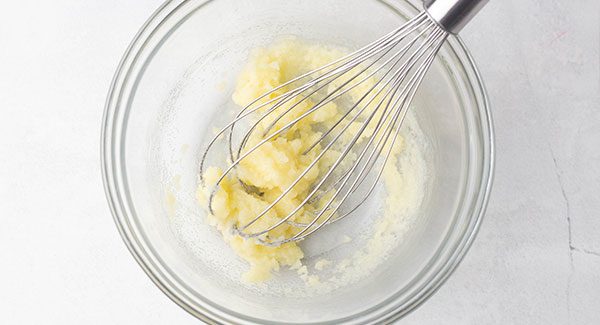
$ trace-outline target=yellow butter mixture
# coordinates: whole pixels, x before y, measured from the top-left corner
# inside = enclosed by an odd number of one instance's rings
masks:
[[[230,232],[232,227],[246,225],[267,207],[303,172],[322,150],[321,144],[306,152],[321,136],[324,129],[333,125],[340,117],[342,110],[339,103],[334,101],[321,108],[294,125],[291,129],[261,146],[240,162],[235,171],[235,177],[225,177],[215,195],[212,206],[214,214],[208,216],[209,222],[221,232],[224,239],[239,256],[249,263],[250,268],[243,278],[248,282],[261,282],[269,279],[273,273],[283,267],[302,269],[303,251],[297,243],[291,242],[276,247],[262,246],[252,239],[245,239]],[[342,56],[344,51],[295,39],[284,39],[266,48],[255,49],[239,77],[232,98],[235,104],[244,107],[263,94],[297,76],[326,64]],[[250,231],[268,228],[286,216],[297,207],[308,194],[315,182],[340,153],[333,149],[292,188],[291,192],[248,229]],[[205,186],[199,186],[198,199],[205,207],[211,190],[223,172],[221,167],[210,167],[204,172]],[[288,123],[315,105],[311,99],[299,102],[293,99],[288,105],[298,104],[296,108],[275,123],[275,129]],[[294,217],[293,222],[306,222],[312,219],[311,210],[319,209],[320,202],[305,205]],[[270,238],[289,237],[299,230],[292,225],[285,223],[268,233]],[[370,79],[348,93],[349,99],[356,101],[376,82]],[[273,120],[268,118],[258,125],[257,135],[262,134]],[[248,148],[257,143],[261,138],[257,136],[249,139]],[[291,89],[285,87],[273,93],[270,99]],[[259,190],[250,192],[239,180]],[[394,154],[398,153],[402,140],[398,139]],[[328,262],[320,262],[319,268],[324,268]],[[350,127],[359,127],[358,122]]]

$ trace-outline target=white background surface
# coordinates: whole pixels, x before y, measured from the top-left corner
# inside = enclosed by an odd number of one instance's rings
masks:
[[[462,34],[478,62],[493,105],[497,139],[497,166],[495,183],[487,215],[479,235],[467,257],[447,283],[428,302],[401,322],[408,324],[598,324],[600,316],[600,0],[549,1],[494,0]],[[104,199],[99,164],[100,125],[106,93],[118,62],[130,40],[151,12],[160,5],[161,0],[103,1],[54,0],[50,1],[3,1],[0,16],[0,242],[0,323],[18,324],[193,324],[198,322],[163,295],[136,264],[119,237]]]

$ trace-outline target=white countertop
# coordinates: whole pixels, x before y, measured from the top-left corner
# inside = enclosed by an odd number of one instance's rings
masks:
[[[593,324],[600,320],[600,0],[555,1],[493,0],[462,34],[480,67],[490,95],[496,129],[497,169],[489,209],[473,247],[451,278],[430,300],[400,323],[410,324]],[[99,1],[56,0],[52,1],[11,1],[3,4],[0,19],[0,206],[2,210],[0,233],[0,316],[4,324],[194,324],[198,323],[159,291],[133,260],[119,236],[104,198],[99,162],[100,125],[105,97],[116,66],[131,38],[161,0]]]

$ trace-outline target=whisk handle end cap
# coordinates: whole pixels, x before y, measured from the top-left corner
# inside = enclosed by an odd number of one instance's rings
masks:
[[[455,34],[459,32],[478,12],[489,0],[424,0],[424,4],[425,10],[431,19],[438,23],[443,29],[450,33]]]

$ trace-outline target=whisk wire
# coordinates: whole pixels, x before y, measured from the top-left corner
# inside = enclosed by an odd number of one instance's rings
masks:
[[[360,56],[338,68],[335,71],[329,72],[302,86],[285,93],[285,96],[274,105],[255,122],[246,134],[238,151],[238,157],[254,129],[271,113],[286,103],[292,98],[294,98],[306,90],[324,80],[335,76],[339,76],[353,69],[359,65],[352,62],[356,61],[362,62],[383,51],[387,47],[383,47],[372,52],[365,53],[364,56]],[[378,68],[368,74],[352,86],[334,96],[333,95],[337,93],[352,81],[376,64],[377,61],[382,58],[393,49],[395,45],[399,43],[405,35],[401,35],[401,39],[391,40],[385,44],[395,43],[389,47],[378,59],[373,61],[333,91],[311,108],[307,115],[313,112],[331,102],[341,97],[367,80],[381,70],[392,58],[387,61]],[[337,78],[333,78],[298,101],[273,120],[267,127],[263,136],[265,136],[278,121],[285,115],[316,93],[332,83]],[[296,123],[290,123],[289,127],[293,126]],[[422,25],[419,24],[413,28],[417,28]],[[407,34],[413,31],[411,29]]]
[[[361,165],[357,163],[352,166],[351,172],[344,178],[341,186],[337,189],[335,194],[330,198],[325,207],[309,224],[289,240],[299,240],[308,236],[329,222],[330,220],[349,196],[366,169],[366,163],[365,165],[348,190],[337,204],[337,207],[331,211],[325,219],[319,223],[317,227],[312,228],[320,219],[323,214],[334,201],[341,192],[345,185],[351,178],[352,172]],[[385,131],[386,135],[380,138],[379,142],[385,139],[384,144],[386,143],[393,129],[393,125],[399,120],[397,118],[401,112],[406,111],[406,109],[402,110],[404,104],[411,93],[411,89],[416,89],[414,81],[421,79],[420,75],[424,75],[425,69],[429,62],[427,59],[419,67],[408,83],[400,93],[402,97],[397,98],[392,107],[396,107],[401,98],[402,98],[402,103],[398,109],[390,110],[389,113],[394,112],[394,116],[389,122]],[[368,148],[377,135],[372,134],[366,147],[362,150],[360,155],[357,160],[360,162],[366,153]],[[387,111],[395,94],[398,92],[396,88],[386,106],[385,112]],[[365,129],[369,121],[366,121],[361,129],[361,133]],[[388,152],[391,152],[392,146],[389,146]],[[374,150],[368,159],[372,159]],[[381,117],[380,122],[387,118]],[[375,115],[372,113],[369,120]],[[393,142],[397,137],[397,132]],[[400,83],[403,79],[399,79]],[[409,92],[405,92],[408,88]]]
[[[233,130],[236,123],[240,120],[273,102],[278,101],[265,115],[275,110],[290,99],[321,81],[330,77],[340,72],[339,68],[343,74],[348,68],[352,68],[356,66],[358,62],[364,61],[379,52],[371,52],[378,47],[383,47],[397,39],[406,36],[402,34],[395,35],[403,31],[408,34],[420,27],[423,22],[427,21],[425,13],[422,13],[406,24],[376,41],[357,51],[347,55],[324,66],[308,72],[278,86],[254,100],[239,112],[235,120],[218,132],[215,138],[217,138],[226,131],[229,130],[229,139],[233,138]],[[299,87],[284,93],[256,107],[249,112],[245,113],[248,109],[261,100],[279,90],[311,75],[333,66],[350,58],[353,58],[341,67],[327,73]],[[230,158],[233,160],[232,144],[230,140],[229,144]],[[212,140],[208,147],[207,152],[214,143]],[[200,170],[203,171],[203,165]]]
[[[384,96],[368,118],[363,124],[360,130],[352,139],[341,154],[318,183],[300,204],[291,212],[285,217],[273,225],[261,231],[250,234],[244,233],[244,236],[251,237],[260,236],[278,227],[287,221],[302,208],[319,189],[322,185],[351,150],[366,128],[370,121],[375,115],[387,96],[396,88],[394,87],[388,89],[386,96]],[[361,110],[354,116],[338,134],[318,155],[292,183],[272,202],[260,213],[252,220],[244,226],[237,230],[242,232],[256,222],[263,216],[288,194],[297,184],[318,162],[342,135],[347,129],[369,106],[376,98],[378,94],[386,88],[382,87],[378,92],[371,96],[371,100],[367,102]],[[401,76],[407,67],[410,67],[409,63],[419,53],[415,51],[408,61],[403,65],[401,69],[395,72],[394,76]],[[305,116],[301,116],[280,129],[286,129],[291,126],[294,122],[301,120]],[[365,93],[353,107],[355,107],[369,95],[370,91]],[[318,220],[319,216],[313,220],[314,221]],[[308,227],[315,223],[313,221]],[[396,63],[400,62],[400,57]],[[389,108],[389,103],[385,108]],[[388,83],[394,80],[390,79]],[[428,45],[429,41],[424,44]],[[305,113],[308,115],[310,111]],[[374,85],[371,90],[375,88]]]
[[[387,162],[388,161],[395,143],[398,137],[400,128],[399,127],[403,122],[406,115],[407,109],[400,109],[398,112],[402,111],[400,118],[394,117],[394,120],[397,120],[397,124],[391,128],[396,130],[396,133],[392,140],[392,142],[389,146],[378,173],[368,191],[355,206],[345,213],[329,223],[332,223],[338,220],[340,220],[349,215],[362,205],[372,193],[381,177]],[[407,99],[404,99],[401,105],[411,102],[424,76],[428,66],[432,63],[435,56],[436,49],[428,58],[426,63],[424,63],[418,79],[411,87],[410,94]],[[388,137],[391,133],[386,136],[386,141],[376,146],[377,150],[377,154],[373,156],[373,153],[369,158],[370,166],[366,169],[369,170],[374,166],[375,160],[371,159],[374,157],[378,157],[382,152]],[[365,169],[363,169],[358,176],[361,180],[349,190],[353,192],[366,178],[367,173],[363,175]]]
[[[421,13],[407,23],[364,47],[324,66],[298,76],[274,88],[252,101],[239,112],[231,122],[217,132],[202,155],[200,165],[200,182],[205,187],[204,168],[208,154],[223,134],[227,133],[229,162],[210,189],[208,203],[209,212],[214,214],[213,205],[214,198],[224,179],[231,176],[242,161],[268,142],[273,140],[307,117],[330,103],[344,99],[349,93],[373,78],[378,78],[359,96],[314,140],[301,152],[304,156],[321,144],[319,151],[290,184],[285,184],[285,189],[247,223],[234,225],[232,231],[245,238],[252,238],[264,245],[274,246],[293,241],[303,240],[326,225],[341,220],[358,209],[374,191],[391,156],[410,105],[426,73],[449,34],[425,13]],[[335,148],[335,160],[327,166],[327,170],[317,177],[307,194],[284,216],[262,229],[250,228],[279,204],[318,163]],[[358,191],[373,172],[375,176],[368,183],[367,191],[348,209],[340,210],[352,195]],[[258,114],[258,118],[253,118],[234,151],[235,130],[242,120]],[[270,238],[269,233],[285,224],[295,230],[288,238]],[[299,221],[293,218],[308,204],[317,206],[302,212],[311,214],[309,221]],[[288,121],[283,119],[294,110],[309,107]],[[262,132],[258,137],[253,138],[254,132]],[[331,194],[325,201],[321,202],[326,194]],[[305,80],[300,86],[292,87]],[[350,132],[349,138],[343,136]],[[238,176],[238,181],[245,185]]]
[[[406,67],[409,66],[410,61],[414,59],[414,55],[409,58],[409,61],[398,70],[386,83],[380,91],[376,93],[373,99],[377,97],[383,88],[384,89],[389,86],[389,84],[396,76],[400,75],[404,72]],[[379,107],[387,97],[392,90],[395,90],[393,95],[395,94],[398,88],[396,87],[399,82],[397,81],[388,91],[386,94],[381,100],[377,107]],[[387,115],[381,115],[385,118],[380,119],[374,129],[379,130],[380,125],[387,117]],[[349,171],[347,171],[342,174],[342,178],[339,178],[332,186],[337,185]],[[394,67],[400,62],[401,56],[388,71],[386,75],[391,72]],[[376,87],[372,87],[369,91],[367,91],[363,97],[359,101],[360,101]],[[345,116],[338,120],[336,124],[344,120]],[[428,41],[434,40],[436,35],[433,35]],[[317,195],[321,196],[329,190],[324,191]],[[328,131],[329,132],[333,130],[336,126],[332,126]],[[383,76],[378,83],[384,80],[385,76]],[[339,132],[342,133],[346,130],[344,129]],[[389,106],[389,102],[386,108],[385,112]],[[357,115],[358,115],[363,111],[361,110]],[[372,102],[370,102],[365,105],[368,105]],[[425,48],[428,43],[425,44]],[[380,143],[381,141],[377,142]]]
[[[238,149],[238,155],[234,158],[231,152],[231,158],[232,162],[222,174],[214,185],[209,198],[209,212],[214,213],[212,206],[213,198],[217,191],[219,185],[232,169],[233,169],[245,158],[257,149],[280,134],[289,129],[295,124],[322,106],[317,105],[293,120],[273,133],[264,138],[247,151],[242,154],[241,152],[242,148]],[[232,124],[229,138],[230,140],[230,153],[231,151],[231,142],[234,123]],[[302,177],[308,173],[309,168],[299,176]],[[275,109],[270,109],[268,113],[273,111]],[[316,164],[311,164],[310,167],[311,168]],[[254,219],[251,223],[255,223]],[[323,156],[320,154],[319,158]],[[293,184],[296,185],[297,181]],[[290,191],[286,191],[287,194]],[[202,167],[203,162],[201,164]]]

